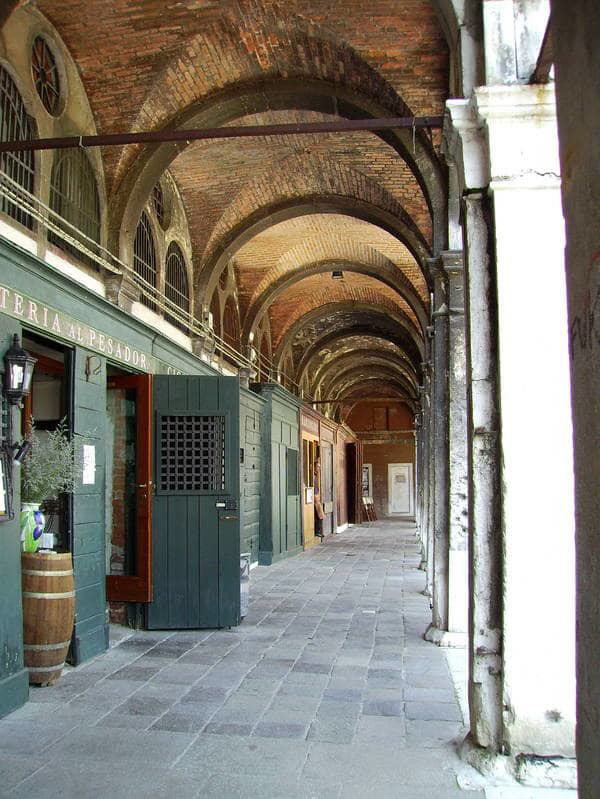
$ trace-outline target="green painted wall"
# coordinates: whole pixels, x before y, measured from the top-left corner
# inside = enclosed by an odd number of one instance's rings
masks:
[[[288,486],[288,468],[289,450],[296,454],[292,455],[299,469],[300,459],[298,455],[299,437],[299,400],[277,384],[254,384],[252,389],[266,400],[264,415],[263,450],[264,465],[262,471],[261,491],[262,495],[260,535],[259,563],[267,565],[302,551],[300,516],[299,479],[294,487]]]
[[[84,349],[77,347],[73,353],[72,368],[73,391],[72,396],[73,408],[72,413],[73,429],[78,447],[93,447],[95,462],[94,482],[83,485],[81,473],[73,494],[73,541],[72,546],[76,595],[75,626],[71,652],[73,663],[77,664],[94,656],[108,647],[108,627],[106,621],[105,579],[106,575],[105,496],[106,383],[106,361]],[[86,376],[86,362],[89,357],[93,357],[94,372]]]
[[[250,552],[252,562],[257,561],[259,556],[259,542],[262,477],[264,458],[262,435],[264,419],[265,402],[254,393],[241,388],[240,393],[240,446],[244,451],[244,462],[240,465],[241,513],[241,552]]]
[[[0,522],[0,718],[24,704],[28,697],[28,673],[23,666],[23,634],[21,584],[20,537],[18,516],[12,521]],[[0,314],[0,378],[3,378],[4,364],[3,360],[5,352],[10,346],[13,333],[21,333],[20,324]],[[20,488],[18,478],[18,466],[14,470],[14,507],[17,511],[20,506]]]

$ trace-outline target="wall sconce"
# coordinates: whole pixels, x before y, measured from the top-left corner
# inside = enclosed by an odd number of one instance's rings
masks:
[[[7,399],[12,405],[21,406],[22,399],[30,393],[33,373],[36,359],[29,355],[21,346],[19,336],[15,333],[12,345],[5,355],[5,385],[4,392]]]

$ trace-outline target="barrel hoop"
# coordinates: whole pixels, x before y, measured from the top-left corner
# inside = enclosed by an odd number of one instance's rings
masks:
[[[70,640],[51,644],[24,644],[24,650],[29,651],[41,651],[58,650],[64,648],[70,644]]]
[[[49,571],[40,570],[22,569],[22,574],[29,576],[39,576],[48,577],[53,576],[60,577],[69,576],[73,575],[73,570]]]
[[[75,598],[75,591],[57,593],[37,592],[23,591],[22,594],[24,598],[39,599],[56,599]]]
[[[65,665],[65,660],[63,662],[54,666],[44,667],[32,666],[28,666],[29,671],[34,672],[53,672],[59,669],[62,669]]]

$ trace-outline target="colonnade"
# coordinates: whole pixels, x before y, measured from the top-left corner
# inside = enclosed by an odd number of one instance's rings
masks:
[[[417,452],[420,485],[417,518],[432,608],[432,622],[424,637],[440,646],[468,646],[470,732],[461,750],[466,759],[485,772],[507,771],[525,784],[569,787],[575,785],[575,557],[572,444],[564,242],[554,87],[520,84],[477,87],[469,99],[448,101],[444,126],[444,152],[451,176],[451,205],[461,210],[448,239],[453,246],[429,262],[433,299],[427,358],[423,366]]]

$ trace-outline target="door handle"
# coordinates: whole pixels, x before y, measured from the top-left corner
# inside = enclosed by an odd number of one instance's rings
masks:
[[[240,516],[232,515],[221,516],[221,520],[225,521],[228,520],[238,520]]]

